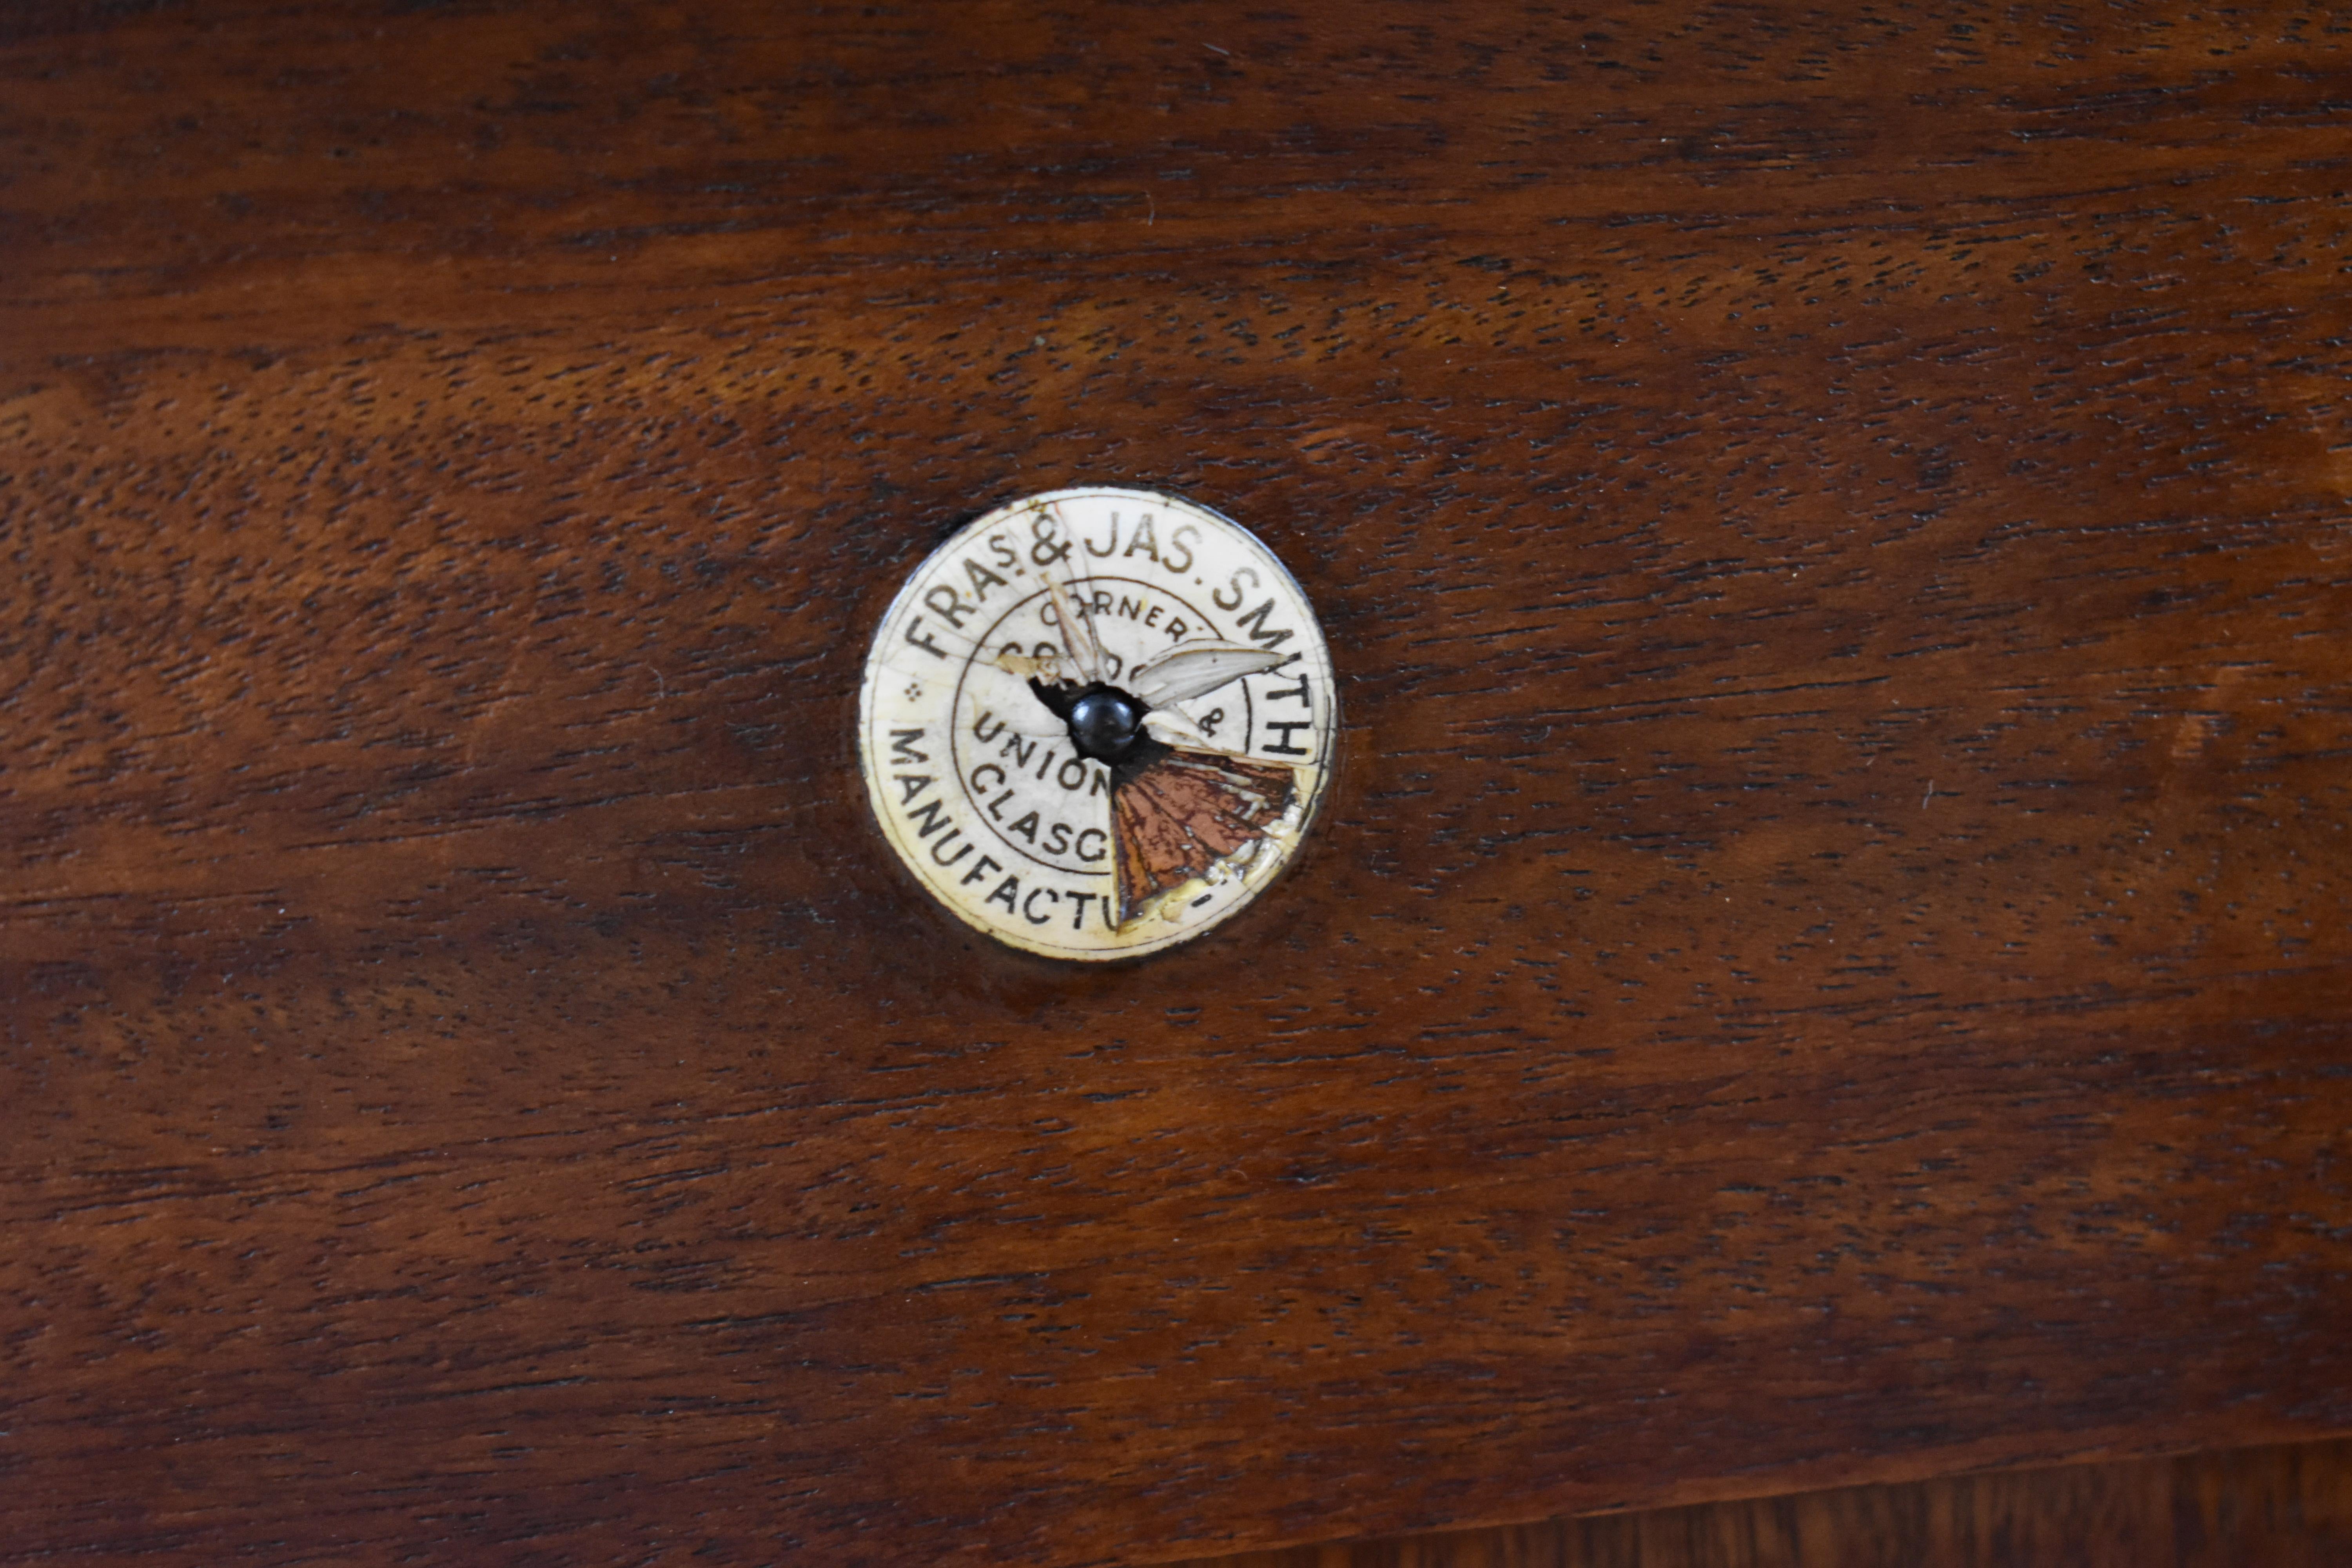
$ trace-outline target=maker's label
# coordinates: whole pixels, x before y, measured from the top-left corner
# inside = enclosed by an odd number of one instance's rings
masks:
[[[870,798],[886,837],[917,878],[964,921],[1017,946],[1050,955],[1097,960],[1150,952],[1197,934],[1256,896],[1293,852],[1328,780],[1337,713],[1329,651],[1302,590],[1262,542],[1232,521],[1181,500],[1134,490],[1076,488],[1032,497],[992,511],[950,539],[919,567],[884,616],[866,666],[860,711],[862,764]]]

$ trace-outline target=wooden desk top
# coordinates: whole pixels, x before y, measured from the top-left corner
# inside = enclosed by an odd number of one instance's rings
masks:
[[[1591,12],[1370,2],[1344,8],[20,5],[0,46],[0,847],[2,1563],[89,1554],[193,1562],[1122,1562],[2352,1429],[2352,744],[2347,368],[2352,39],[2301,12],[1819,12],[1686,4]],[[1348,753],[1324,822],[1287,882],[1204,942],[1139,964],[1077,970],[989,946],[929,907],[888,865],[848,769],[862,643],[906,567],[985,504],[1080,479],[1172,488],[1244,520],[1286,559],[1323,612],[1344,683]]]

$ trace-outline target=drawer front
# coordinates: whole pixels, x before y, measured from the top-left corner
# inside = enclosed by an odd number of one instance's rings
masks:
[[[7,1379],[17,1551],[604,1561],[698,1546],[718,1560],[1135,1562],[2059,1459],[2316,1436],[2352,1426],[2347,790],[2344,39],[2284,16],[2061,18],[1367,4],[1331,13],[1187,4],[1048,15],[1025,6],[26,10],[10,36],[5,685]],[[1097,482],[1174,492],[1243,521],[1295,574],[1329,638],[1341,722],[1321,814],[1279,881],[1202,938],[1141,960],[1077,965],[1005,947],[951,917],[897,864],[856,774],[856,705],[868,641],[906,574],[960,524],[1024,493]]]

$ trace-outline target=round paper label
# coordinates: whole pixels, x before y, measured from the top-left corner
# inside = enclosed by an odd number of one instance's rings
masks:
[[[919,567],[885,614],[866,664],[859,713],[861,760],[871,803],[887,838],[919,880],[963,921],[1021,949],[1076,960],[1148,953],[1195,936],[1257,896],[1296,849],[1328,781],[1336,729],[1336,693],[1327,644],[1302,591],[1268,549],[1239,524],[1179,498],[1127,489],[1080,488],[1039,494],[995,510],[957,533]]]

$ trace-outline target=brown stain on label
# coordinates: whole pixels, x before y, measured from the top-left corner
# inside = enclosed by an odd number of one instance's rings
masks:
[[[1151,899],[1189,880],[1206,875],[1216,864],[1264,838],[1296,798],[1295,774],[1289,766],[1179,748],[1112,791],[1117,879],[1120,921],[1131,921]]]

